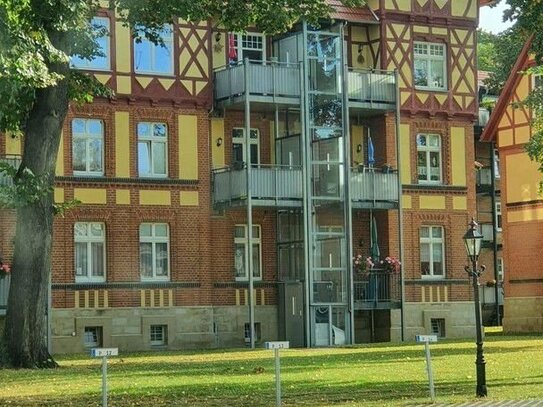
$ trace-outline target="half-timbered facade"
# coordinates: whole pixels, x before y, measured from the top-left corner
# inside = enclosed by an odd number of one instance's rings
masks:
[[[78,351],[97,344],[131,349],[236,346],[272,339],[288,339],[293,346],[328,346],[359,342],[411,340],[415,334],[434,333],[448,337],[472,335],[473,305],[467,279],[462,235],[475,209],[473,126],[478,111],[475,52],[479,1],[473,0],[370,0],[367,8],[348,8],[333,0],[335,13],[317,28],[301,22],[286,33],[268,38],[255,29],[232,34],[209,22],[190,24],[177,20],[163,28],[164,47],[132,40],[130,29],[116,21],[114,12],[103,9],[97,17],[111,32],[102,42],[107,56],[101,61],[72,61],[117,92],[114,98],[71,108],[64,127],[57,169],[55,197],[58,203],[77,199],[82,203],[55,221],[53,265],[51,334],[54,352]],[[15,141],[5,138],[5,153],[21,153]]]
[[[532,112],[520,104],[534,87],[539,85],[539,78],[522,73],[528,68],[535,65],[530,53],[531,39],[529,39],[523,48],[513,68],[495,108],[490,116],[490,120],[481,137],[482,141],[497,143],[500,159],[501,207],[504,267],[506,271],[504,281],[505,298],[503,322],[504,332],[541,332],[543,328],[542,308],[543,302],[542,277],[537,254],[541,251],[541,243],[543,231],[541,212],[542,205],[539,190],[541,179],[538,163],[531,161],[524,149],[532,134]]]

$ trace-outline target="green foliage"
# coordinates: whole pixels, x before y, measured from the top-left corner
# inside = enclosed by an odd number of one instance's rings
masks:
[[[0,173],[4,174],[4,179],[10,179],[14,181],[0,185],[0,207],[16,208],[28,205],[39,201],[45,195],[52,192],[49,177],[44,175],[35,175],[30,169],[21,166],[17,169],[9,163],[5,162],[0,162]]]
[[[497,36],[491,33],[486,32],[478,29],[477,34],[477,48],[478,70],[483,71],[487,71],[494,72],[496,67],[495,66],[495,43],[497,40]]]

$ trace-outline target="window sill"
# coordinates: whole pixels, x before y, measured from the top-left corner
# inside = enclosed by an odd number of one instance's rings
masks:
[[[235,277],[235,281],[238,282],[249,282],[249,279],[246,277]],[[262,281],[262,277],[255,277],[254,276],[253,281]]]
[[[418,91],[436,92],[441,93],[447,93],[450,91],[446,88],[438,88],[428,87],[418,86],[414,86],[414,89]]]
[[[134,69],[134,74],[137,75],[151,76],[156,77],[175,78],[175,74],[173,72],[171,73],[157,72],[143,71],[139,71],[136,69]]]
[[[76,276],[75,283],[76,284],[99,284],[104,283],[106,282],[105,278],[98,279],[82,278],[77,278]]]

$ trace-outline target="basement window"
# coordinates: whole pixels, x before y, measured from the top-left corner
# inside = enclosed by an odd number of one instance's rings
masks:
[[[167,326],[165,325],[151,325],[150,328],[150,342],[151,346],[163,346],[167,344]]]
[[[94,327],[84,327],[84,346],[89,348],[98,347],[102,346],[102,327],[92,326]]]
[[[255,342],[259,341],[261,337],[261,323],[259,322],[255,322],[254,325]],[[244,327],[244,331],[245,343],[250,343],[250,324],[245,322]]]
[[[445,319],[443,318],[432,318],[431,321],[431,334],[436,335],[440,338],[444,338],[445,336]]]

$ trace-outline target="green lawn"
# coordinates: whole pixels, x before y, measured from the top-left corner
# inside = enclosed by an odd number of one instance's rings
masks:
[[[125,354],[109,361],[110,406],[275,406],[273,351],[261,349],[255,351],[243,350],[225,350]],[[281,350],[283,398],[283,406],[395,406],[429,402],[423,344],[365,345],[337,349]],[[100,361],[83,354],[57,357],[61,367],[54,370],[0,370],[0,406],[100,406],[101,376]],[[485,349],[489,398],[495,400],[528,399],[543,399],[543,337],[505,336],[495,334],[486,336]],[[475,344],[471,341],[445,341],[431,345],[437,402],[460,402],[475,399]]]

